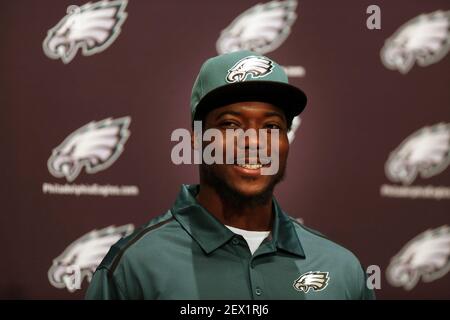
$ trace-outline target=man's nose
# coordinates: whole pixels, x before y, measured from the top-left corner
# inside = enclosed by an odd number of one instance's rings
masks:
[[[252,134],[247,137],[249,138],[246,138],[246,146],[245,144],[246,149],[255,150],[257,150],[259,147],[259,139],[257,131],[256,132],[254,135]]]
[[[255,150],[264,149],[268,148],[267,139],[267,133],[265,134],[260,131],[260,129],[254,129],[252,127],[250,132],[246,130],[243,134],[238,137],[238,139],[242,139],[237,143],[239,149],[251,150]]]

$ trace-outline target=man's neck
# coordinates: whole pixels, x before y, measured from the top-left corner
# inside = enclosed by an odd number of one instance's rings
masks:
[[[201,205],[225,225],[247,230],[258,231],[264,231],[271,230],[273,218],[272,209],[272,199],[270,198],[265,202],[257,205],[247,206],[245,204],[236,206],[235,202],[228,199],[224,199],[215,189],[210,186],[205,184],[201,184],[199,192],[196,198],[200,205]]]

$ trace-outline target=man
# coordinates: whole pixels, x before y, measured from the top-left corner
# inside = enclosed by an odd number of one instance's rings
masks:
[[[235,147],[232,154],[233,164],[222,163],[200,164],[200,185],[183,185],[174,206],[164,214],[153,219],[133,234],[115,244],[95,272],[87,293],[88,299],[372,299],[374,294],[366,288],[365,273],[356,257],[349,251],[302,225],[284,213],[272,195],[275,185],[283,179],[289,148],[287,134],[293,118],[302,112],[306,104],[306,97],[301,90],[289,84],[286,74],[278,64],[268,58],[249,51],[241,51],[211,58],[203,64],[193,88],[191,102],[192,121],[201,120],[204,129],[216,129],[223,133],[215,142],[226,150],[227,143]],[[267,133],[266,138],[247,136],[242,144],[227,140],[226,131],[231,129],[254,130]],[[272,164],[262,161],[261,153],[251,153],[256,149],[266,149],[268,156],[277,155],[278,169],[274,174],[262,174],[262,170]],[[237,161],[238,148],[244,156],[245,163]],[[200,147],[193,138],[194,149],[204,148],[204,144]]]

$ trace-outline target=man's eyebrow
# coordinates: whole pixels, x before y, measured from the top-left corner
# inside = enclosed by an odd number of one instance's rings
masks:
[[[275,111],[268,111],[267,113],[266,111],[264,115],[267,117],[274,116],[280,117],[279,118],[283,119],[285,118],[283,114],[279,112]]]
[[[216,116],[216,120],[220,119],[222,116],[227,115],[241,116],[242,114],[242,113],[238,111],[228,110],[220,113]],[[267,117],[275,116],[278,117],[283,120],[284,119],[284,115],[280,112],[276,111],[266,111],[268,112],[264,112],[264,116]]]
[[[242,115],[241,114],[241,112],[229,110],[221,112],[217,115],[216,120],[217,120],[223,116],[228,114],[238,116]]]

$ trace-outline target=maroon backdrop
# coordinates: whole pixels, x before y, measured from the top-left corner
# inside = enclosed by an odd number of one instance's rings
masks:
[[[190,115],[189,102],[192,85],[203,60],[217,54],[216,43],[220,35],[240,14],[264,0],[228,1],[127,1],[121,20],[115,20],[114,37],[97,53],[85,55],[79,47],[70,61],[54,58],[45,50],[70,50],[70,45],[55,49],[58,33],[45,42],[49,30],[65,17],[69,5],[83,6],[88,1],[21,1],[4,2],[0,11],[0,85],[2,160],[3,170],[1,228],[0,298],[48,298],[81,299],[88,285],[89,272],[104,250],[94,239],[118,236],[124,230],[105,227],[132,224],[136,227],[168,209],[172,204],[181,184],[198,182],[197,169],[194,165],[174,165],[171,160],[171,132],[177,128],[189,128]],[[382,299],[450,298],[449,254],[450,246],[448,226],[450,210],[449,144],[450,124],[450,57],[446,56],[450,39],[448,23],[450,4],[447,0],[411,1],[377,1],[381,14],[381,29],[368,30],[366,9],[373,1],[350,0],[342,1],[304,0],[293,11],[297,16],[287,37],[265,54],[285,66],[293,66],[303,71],[291,77],[291,83],[304,89],[310,99],[290,151],[287,177],[276,189],[276,196],[286,211],[354,252],[365,266],[378,265],[381,271],[381,288],[375,293]],[[444,13],[436,25],[427,28],[428,18],[405,31],[403,41],[417,40],[416,47],[427,47],[433,62],[421,67],[413,46],[403,43],[404,54],[412,54],[413,66],[406,72],[388,68],[381,58],[384,42],[412,18],[439,10]],[[91,141],[88,130],[102,130],[106,137],[106,158],[98,154],[90,173],[86,162],[63,162],[71,144]],[[79,263],[83,277],[80,289],[71,292],[65,283],[75,272],[69,267]],[[106,190],[117,193],[107,196],[96,194]],[[426,46],[428,40],[437,45],[433,50]],[[102,168],[95,166],[106,159]]]

